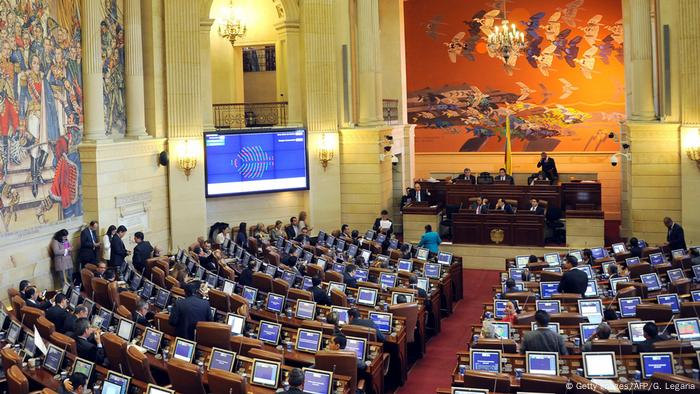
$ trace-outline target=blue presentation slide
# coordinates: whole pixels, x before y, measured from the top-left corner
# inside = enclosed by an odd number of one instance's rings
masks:
[[[307,167],[306,130],[298,130],[287,130],[230,134],[221,134],[211,133],[205,135],[205,151],[207,186],[207,196],[213,196],[274,191],[308,189]]]

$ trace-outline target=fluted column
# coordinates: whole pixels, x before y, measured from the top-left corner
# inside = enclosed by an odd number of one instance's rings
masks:
[[[203,129],[207,131],[215,129],[213,112],[212,89],[212,79],[210,34],[214,19],[202,19],[199,24],[200,56],[201,67],[202,93],[202,113]]]
[[[379,20],[379,5],[377,0],[357,0],[358,70],[359,86],[359,125],[376,125],[383,123],[382,108],[381,62]]]
[[[82,61],[83,83],[84,135],[84,140],[95,141],[107,141],[105,126],[104,109],[103,102],[104,86],[102,70],[100,25],[102,18],[102,9],[99,1],[89,0],[82,0]]]
[[[288,120],[289,124],[302,124],[303,116],[302,110],[303,104],[301,69],[302,56],[300,44],[300,31],[298,22],[286,22],[274,26],[278,34],[279,40],[277,47],[278,60],[277,65],[278,87],[278,97],[283,101],[288,101]]]
[[[141,4],[140,0],[124,0],[125,41],[124,45],[125,51],[125,83],[126,105],[126,137],[131,138],[140,138],[149,137],[146,132],[145,119],[144,79],[143,62],[143,53],[141,21]]]
[[[654,93],[653,86],[651,14],[650,0],[625,0],[623,8],[625,23],[625,47],[628,63],[626,67],[628,87],[629,107],[628,113],[631,120],[651,120],[655,118],[654,103]]]
[[[700,3],[696,0],[680,0],[680,46],[681,54],[680,58],[681,101],[681,113],[682,125],[700,125],[700,65],[698,61],[700,54],[700,29],[698,29],[698,21],[700,17]]]

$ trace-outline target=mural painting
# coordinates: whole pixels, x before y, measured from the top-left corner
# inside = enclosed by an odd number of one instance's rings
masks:
[[[103,10],[104,18],[101,23],[101,42],[102,68],[104,83],[104,105],[106,134],[115,136],[124,135],[126,126],[125,82],[124,75],[124,49],[123,6],[122,1],[112,0],[103,0]]]
[[[505,144],[505,119],[510,116],[513,151],[529,152],[546,151],[572,152],[617,150],[617,144],[606,137],[610,131],[618,131],[625,112],[622,15],[620,1],[600,0],[493,0],[489,1],[449,0],[432,1],[408,0],[405,4],[408,101],[409,121],[416,124],[416,152],[503,152]],[[487,37],[500,25],[504,17],[524,33],[525,47],[518,58],[512,57],[506,61],[487,47]]]

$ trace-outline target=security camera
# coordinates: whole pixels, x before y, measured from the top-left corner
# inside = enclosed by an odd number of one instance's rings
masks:
[[[628,150],[630,147],[631,146],[627,143],[622,143],[622,147],[624,150]]]
[[[612,130],[610,133],[609,131],[608,138],[611,139],[615,138],[615,134]]]
[[[610,162],[613,167],[617,166],[619,162],[619,161],[616,155],[612,155],[610,159]]]
[[[399,160],[397,156],[393,155],[392,156],[392,160],[391,160],[393,165],[397,165],[399,162]]]

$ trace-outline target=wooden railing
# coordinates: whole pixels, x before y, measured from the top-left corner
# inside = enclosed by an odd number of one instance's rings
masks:
[[[266,103],[237,103],[217,104],[213,105],[215,128],[234,128],[261,127],[282,126],[287,125],[288,119],[288,102],[270,102]]]

